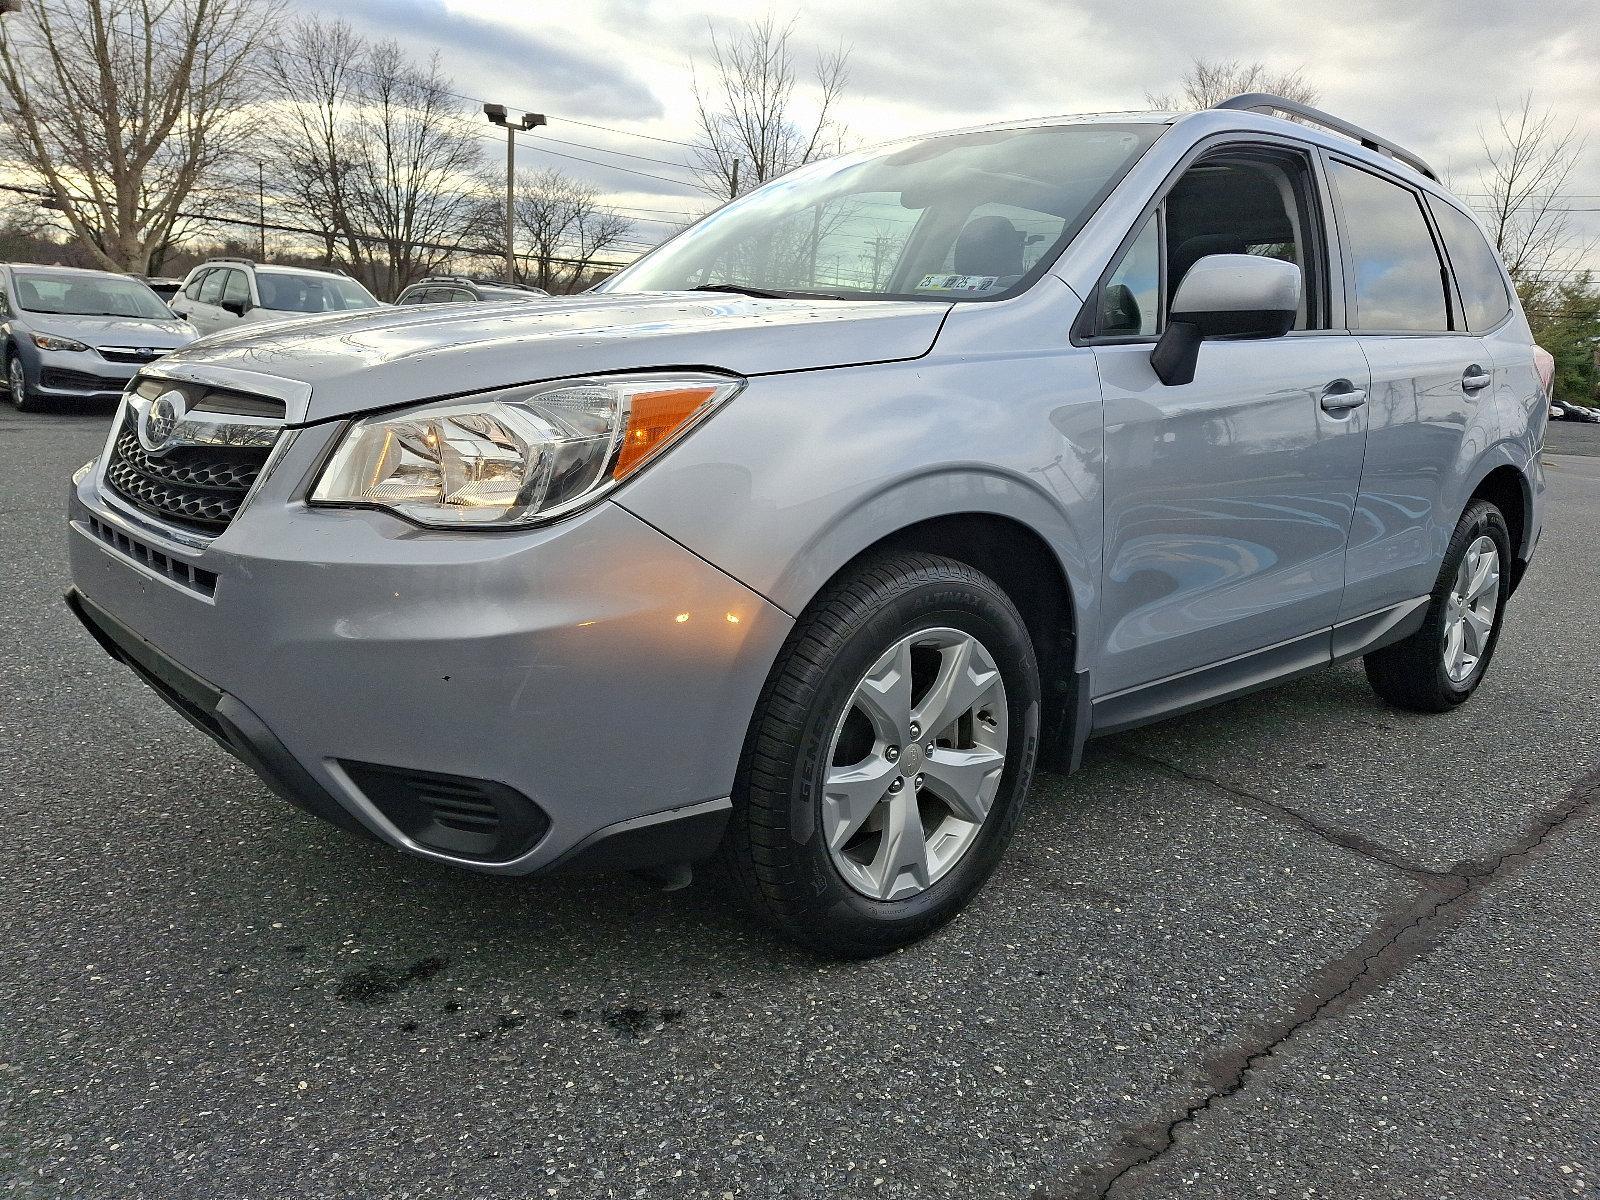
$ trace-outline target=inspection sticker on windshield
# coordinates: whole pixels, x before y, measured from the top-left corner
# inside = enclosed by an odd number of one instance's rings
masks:
[[[931,290],[965,292],[975,292],[988,290],[996,284],[998,276],[989,276],[929,273],[924,275],[917,286],[917,290]]]

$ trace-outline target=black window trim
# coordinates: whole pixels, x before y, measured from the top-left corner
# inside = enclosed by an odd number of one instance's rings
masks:
[[[1378,337],[1463,337],[1475,335],[1467,329],[1458,294],[1455,276],[1433,215],[1426,202],[1426,192],[1414,184],[1373,164],[1320,146],[1319,152],[1329,165],[1336,163],[1366,172],[1411,194],[1417,204],[1433,243],[1440,266],[1441,280],[1450,328],[1443,330],[1393,329],[1368,329],[1358,327],[1359,309],[1355,288],[1355,273],[1351,240],[1345,231],[1343,205],[1329,171],[1329,195],[1340,223],[1340,238],[1345,294],[1346,328],[1352,335]]]
[[[1449,197],[1429,191],[1424,191],[1424,206],[1435,226],[1452,278],[1456,296],[1459,302],[1464,332],[1466,336],[1488,336],[1498,332],[1515,316],[1520,303],[1513,283],[1498,252],[1466,208]],[[1432,210],[1435,203],[1450,207],[1459,215],[1466,216],[1491,253],[1505,294],[1507,311],[1498,321],[1482,330],[1473,330],[1465,312],[1465,295],[1461,288],[1460,275],[1449,253],[1448,240],[1444,237],[1442,227],[1437,226],[1437,214]]]
[[[1323,168],[1320,145],[1267,132],[1237,130],[1220,133],[1196,143],[1162,181],[1118,245],[1082,305],[1070,331],[1070,343],[1076,347],[1156,344],[1160,335],[1100,335],[1094,332],[1103,291],[1152,213],[1160,210],[1161,285],[1163,309],[1157,327],[1164,325],[1167,283],[1165,204],[1168,194],[1191,167],[1208,154],[1252,147],[1300,153],[1305,157],[1311,183],[1316,192],[1314,212],[1322,256],[1322,300],[1327,320],[1324,328],[1289,331],[1284,337],[1348,335],[1348,285],[1340,230],[1337,226],[1330,183]]]

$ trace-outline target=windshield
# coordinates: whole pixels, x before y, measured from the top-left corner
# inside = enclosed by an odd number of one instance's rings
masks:
[[[358,283],[349,278],[281,272],[257,271],[256,280],[263,307],[275,310],[309,313],[336,312],[375,308],[379,302]]]
[[[793,172],[720,209],[599,287],[606,292],[711,289],[832,298],[973,300],[1001,298],[1033,282],[1165,126],[1142,123],[1069,125],[943,135],[840,158]]]
[[[16,300],[20,308],[32,312],[63,315],[110,316],[166,320],[174,320],[173,312],[141,281],[110,275],[75,275],[35,272],[16,272],[14,278]]]

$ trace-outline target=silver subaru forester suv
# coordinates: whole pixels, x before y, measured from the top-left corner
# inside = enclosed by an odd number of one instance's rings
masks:
[[[513,875],[578,864],[647,871],[672,884],[714,857],[758,915],[824,954],[868,956],[910,942],[950,919],[993,872],[1013,832],[1035,763],[1071,771],[1088,740],[1359,656],[1382,699],[1410,710],[1447,711],[1478,687],[1541,528],[1544,402],[1525,316],[1479,225],[1418,157],[1362,129],[1274,96],[1248,95],[1201,114],[1048,119],[918,138],[802,168],[724,207],[583,297],[328,316],[207,338],[144,369],[129,388],[101,456],[78,473],[70,502],[73,609],[102,645],[293,802],[346,828],[437,861]]]

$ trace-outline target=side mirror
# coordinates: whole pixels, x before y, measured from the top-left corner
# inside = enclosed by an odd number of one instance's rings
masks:
[[[224,310],[234,315],[242,317],[251,307],[249,299],[223,299],[220,305]]]
[[[1261,338],[1280,337],[1293,328],[1298,312],[1303,278],[1298,265],[1256,255],[1220,254],[1202,257],[1184,275],[1173,298],[1166,329],[1150,354],[1151,365],[1161,382],[1170,386],[1187,384],[1193,381],[1201,341],[1222,337]]]

